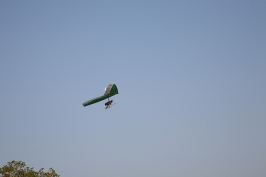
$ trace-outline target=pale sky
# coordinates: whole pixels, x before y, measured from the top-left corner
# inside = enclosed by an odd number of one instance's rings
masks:
[[[0,4],[0,72],[1,90],[0,133],[1,142],[0,167],[13,160],[19,160],[38,170],[43,167],[46,171],[51,167],[63,177],[149,177],[251,177],[266,177],[266,20],[266,2],[261,0],[245,0],[159,1],[62,1],[24,1],[2,0]],[[115,83],[120,93],[112,98],[116,104],[109,110],[104,109],[104,101],[84,108],[82,103],[92,98],[102,95],[109,83]]]

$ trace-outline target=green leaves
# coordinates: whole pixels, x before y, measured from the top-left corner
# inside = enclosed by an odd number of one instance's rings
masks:
[[[57,177],[61,176],[57,174],[53,168],[50,168],[48,172],[43,171],[44,169],[45,168],[41,168],[38,172],[34,171],[34,168],[26,167],[26,166],[25,162],[19,161],[14,161],[14,160],[12,161],[7,163],[7,165],[3,166],[4,167],[0,168],[0,177]]]

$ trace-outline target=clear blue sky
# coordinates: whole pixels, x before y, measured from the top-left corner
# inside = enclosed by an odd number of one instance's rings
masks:
[[[0,96],[0,135],[1,141],[0,166],[5,165],[8,161],[19,160],[36,169],[53,167],[63,177],[107,177],[179,177],[266,177],[266,12],[266,2],[261,0],[250,0],[156,1],[26,1],[1,0],[0,5]],[[104,101],[84,108],[81,103],[104,93],[104,88],[110,83],[114,83],[118,86],[119,94],[113,98],[117,104],[108,110],[104,110]]]

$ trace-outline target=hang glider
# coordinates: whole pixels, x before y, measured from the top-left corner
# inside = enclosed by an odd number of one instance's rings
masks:
[[[115,104],[114,102],[113,104],[113,100],[109,100],[109,98],[117,94],[118,94],[118,90],[116,85],[114,84],[109,84],[105,91],[104,95],[91,99],[83,103],[83,105],[84,107],[99,102],[103,100],[108,99],[108,102],[105,103],[106,109],[111,107],[111,106]]]

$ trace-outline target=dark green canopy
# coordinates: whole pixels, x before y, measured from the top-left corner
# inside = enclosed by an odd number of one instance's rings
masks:
[[[108,98],[113,96],[117,94],[118,94],[118,90],[116,85],[114,84],[109,84],[108,87],[107,87],[105,92],[104,95],[97,97],[87,101],[84,103],[83,104],[84,107],[90,105],[101,101]]]

